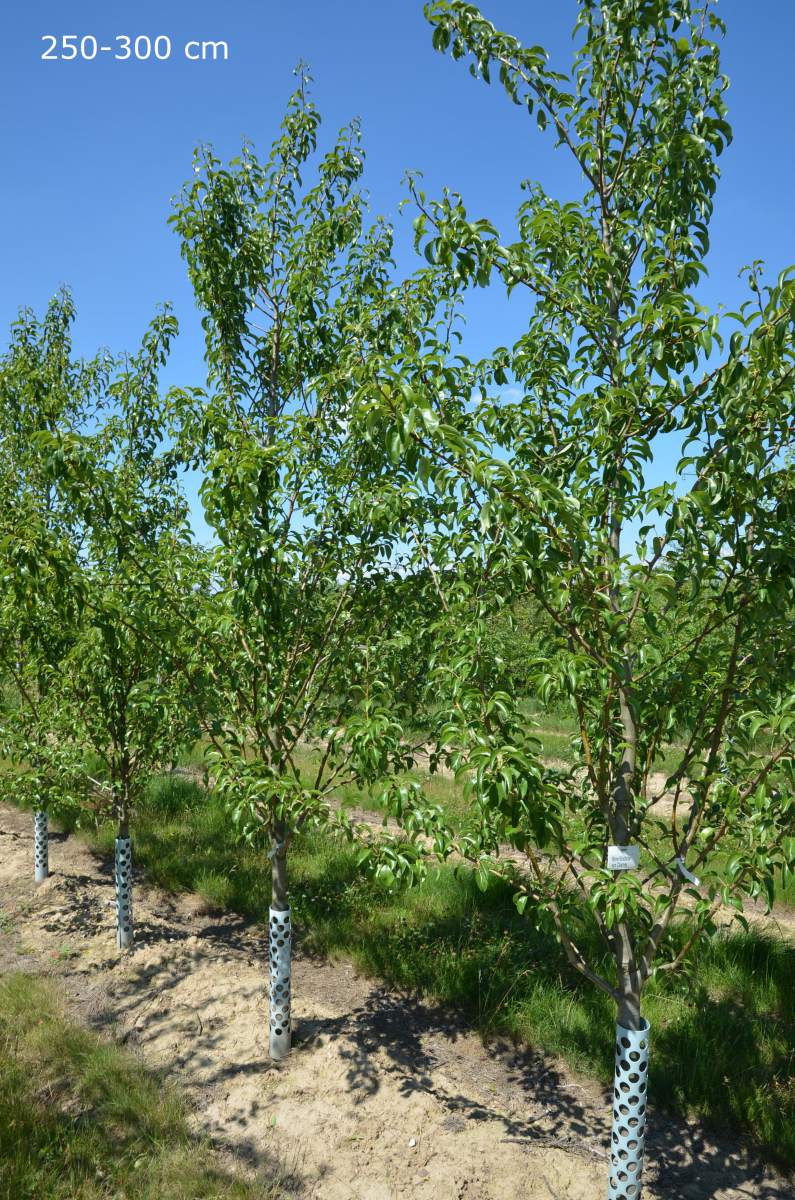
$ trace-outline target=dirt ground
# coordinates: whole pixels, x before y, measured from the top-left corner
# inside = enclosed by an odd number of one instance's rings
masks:
[[[486,1046],[448,1011],[360,977],[349,964],[316,961],[297,950],[294,972],[295,1049],[278,1069],[266,1059],[266,931],[237,916],[207,914],[195,897],[171,897],[137,879],[134,906],[137,941],[129,955],[115,949],[112,864],[93,855],[76,838],[54,834],[50,851],[51,878],[36,890],[32,881],[32,822],[30,816],[0,805],[0,969],[42,972],[58,978],[75,1016],[127,1045],[181,1086],[195,1108],[194,1123],[239,1163],[263,1167],[283,1180],[284,1195],[309,1200],[601,1200],[606,1191],[609,1101],[600,1087],[574,1078],[560,1062],[495,1041]],[[795,1186],[736,1144],[717,1142],[699,1129],[656,1115],[651,1108],[646,1196],[679,1200],[793,1200]]]

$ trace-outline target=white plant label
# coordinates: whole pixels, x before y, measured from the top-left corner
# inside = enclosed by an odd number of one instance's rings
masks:
[[[675,863],[679,872],[685,880],[697,886],[700,886],[700,879],[692,873],[686,866],[682,858],[677,856]]]
[[[632,846],[625,846],[609,845],[607,856],[607,868],[613,870],[637,870],[639,866],[640,847],[636,845]]]

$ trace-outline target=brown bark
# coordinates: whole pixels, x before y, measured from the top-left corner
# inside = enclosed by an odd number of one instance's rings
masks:
[[[289,894],[287,868],[286,845],[287,830],[284,822],[276,822],[273,827],[272,881],[271,898],[271,907],[278,911],[286,911],[289,907]]]

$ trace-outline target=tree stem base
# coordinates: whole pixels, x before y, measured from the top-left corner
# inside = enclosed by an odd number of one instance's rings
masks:
[[[289,1053],[291,1045],[291,912],[289,908],[282,910],[271,908],[269,914],[269,1050],[271,1058],[278,1061]]]
[[[131,841],[130,837],[118,837],[115,842],[115,873],[117,932],[117,945],[119,949],[128,949],[133,942],[132,882]]]
[[[617,1023],[612,1137],[608,1200],[641,1200],[641,1180],[644,1162],[649,1054],[649,1024],[641,1018],[642,1029],[630,1030]]]
[[[44,810],[36,810],[34,814],[34,877],[36,883],[40,883],[47,879],[49,875],[48,850],[48,813]]]

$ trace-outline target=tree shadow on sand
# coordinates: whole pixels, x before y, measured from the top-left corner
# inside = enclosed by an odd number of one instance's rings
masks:
[[[401,1093],[426,1092],[449,1110],[449,1129],[464,1132],[469,1122],[494,1122],[504,1129],[502,1140],[529,1147],[554,1146],[606,1162],[610,1128],[610,1091],[583,1099],[582,1090],[550,1059],[496,1038],[473,1057],[471,1032],[446,1009],[376,986],[363,1005],[342,1017],[301,1022],[302,1052],[307,1053],[327,1039],[343,1040],[342,1056],[348,1063],[348,1085],[360,1103],[378,1090],[384,1069],[399,1076]],[[708,1136],[700,1127],[677,1121],[652,1109],[647,1147],[647,1181],[652,1191],[668,1200],[711,1200],[731,1190],[732,1199],[792,1200],[792,1183],[775,1180],[763,1164],[743,1148]],[[461,1087],[451,1090],[436,1080],[441,1068],[443,1077],[454,1078]],[[483,1098],[488,1085],[499,1092],[499,1105]]]

